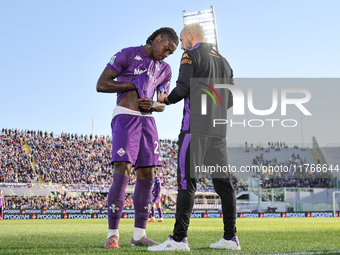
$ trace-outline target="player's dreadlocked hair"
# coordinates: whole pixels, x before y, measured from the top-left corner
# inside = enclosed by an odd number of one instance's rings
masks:
[[[167,35],[176,45],[177,46],[179,42],[179,39],[176,33],[172,28],[168,27],[164,27],[157,30],[146,40],[146,44],[151,44],[151,43],[155,38],[157,35],[161,34],[163,37],[163,35]]]

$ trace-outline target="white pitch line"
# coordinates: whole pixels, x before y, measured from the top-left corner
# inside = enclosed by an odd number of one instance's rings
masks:
[[[303,252],[289,253],[285,253],[269,254],[261,254],[264,255],[308,255],[325,254],[340,254],[340,250],[336,251],[329,251],[321,252],[323,251],[317,252]]]

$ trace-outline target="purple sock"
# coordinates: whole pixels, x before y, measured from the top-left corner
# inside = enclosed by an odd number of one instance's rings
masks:
[[[125,188],[129,181],[129,177],[124,175],[118,174],[114,174],[114,179],[109,191],[108,198],[108,215],[109,229],[118,229],[118,227],[122,212],[124,207],[125,199]]]
[[[162,209],[161,207],[157,209],[159,214],[159,218],[163,218],[163,214]]]
[[[155,209],[156,208],[152,207],[151,212],[151,217],[155,217]]]
[[[151,180],[145,180],[137,179],[134,193],[133,200],[135,212],[135,227],[145,229],[146,225],[150,212],[152,208],[151,195],[153,181]]]

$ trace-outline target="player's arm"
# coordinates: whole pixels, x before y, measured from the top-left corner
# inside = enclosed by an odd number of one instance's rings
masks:
[[[132,83],[128,82],[119,82],[114,80],[118,75],[116,72],[109,68],[105,68],[98,80],[96,86],[97,92],[110,93],[124,92],[128,91],[135,90],[135,86]]]
[[[163,196],[161,194],[161,182],[159,180],[158,187],[159,185],[159,190],[158,197],[159,197]]]
[[[169,91],[172,74],[170,66],[168,66],[168,68],[164,71],[168,74],[167,75],[163,82],[158,86],[157,91],[157,101],[154,101],[148,98],[143,98],[139,99],[140,107],[141,108],[146,111],[150,111],[163,112],[165,109],[164,99],[168,94],[167,90],[168,91]]]
[[[154,101],[152,103],[151,109],[154,111],[159,112],[163,112],[165,109],[165,104],[157,101],[158,102]]]
[[[182,57],[180,66],[179,75],[178,79],[176,83],[177,84],[176,86],[167,97],[164,98],[163,102],[168,105],[168,104],[172,104],[176,103],[180,101],[184,98],[187,97],[190,91],[190,80],[193,76],[194,68],[194,57],[191,51],[185,51]]]
[[[146,111],[150,111],[163,112],[165,108],[165,105],[166,104],[155,101],[154,101],[148,98],[142,98],[138,100],[139,102],[139,107],[144,110]]]

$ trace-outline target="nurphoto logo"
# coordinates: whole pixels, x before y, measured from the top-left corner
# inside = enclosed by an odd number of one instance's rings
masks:
[[[257,116],[266,116],[268,117],[274,113],[280,108],[280,116],[287,116],[287,105],[293,105],[306,116],[313,116],[305,106],[305,104],[310,101],[311,97],[310,91],[304,88],[296,88],[290,87],[280,88],[280,102],[279,104],[278,88],[272,88],[272,98],[265,99],[272,102],[272,103],[270,108],[261,110],[254,107],[254,101],[253,88],[249,87],[247,89],[247,105],[249,112]],[[201,82],[197,82],[205,87],[197,87],[206,93],[201,94],[201,115],[207,115],[207,96],[208,94],[216,106],[218,106],[215,95],[219,101],[221,106],[223,106],[223,102],[219,94],[216,90],[220,89],[227,90],[232,94],[233,100],[233,104],[232,111],[233,115],[245,115],[245,95],[239,87],[229,84],[216,84],[213,86]],[[226,125],[229,123],[231,127],[235,126],[240,127],[246,127],[246,123],[250,127],[261,127],[268,123],[273,127],[280,121],[282,127],[296,127],[299,122],[295,119],[276,119],[278,118],[254,119],[244,120],[240,122],[236,122],[231,119],[229,121],[225,118],[214,118],[212,123],[213,127],[220,125]],[[294,93],[303,96],[300,98],[289,98],[288,93]]]

